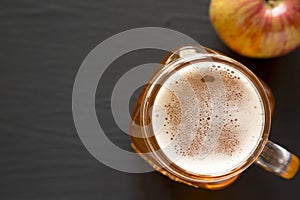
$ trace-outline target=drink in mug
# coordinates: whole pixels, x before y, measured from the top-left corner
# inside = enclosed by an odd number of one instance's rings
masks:
[[[263,133],[264,121],[264,114],[262,101],[257,90],[245,76],[230,66],[220,63],[202,62],[189,65],[179,70],[173,74],[165,81],[164,86],[160,88],[155,98],[151,117],[155,138],[160,148],[169,160],[172,160],[177,166],[190,172],[198,174],[213,175],[225,173],[233,169],[248,159],[259,143]]]
[[[202,47],[183,47],[167,57],[163,62],[163,67],[157,70],[140,96],[132,114],[133,119],[130,128],[132,143],[133,148],[156,169],[174,180],[198,187],[213,189],[219,189],[227,186],[231,183],[250,165],[255,162],[267,170],[285,178],[290,178],[296,173],[299,163],[298,158],[281,147],[269,141],[268,137],[274,104],[273,96],[268,87],[243,65],[208,48],[204,54]]]

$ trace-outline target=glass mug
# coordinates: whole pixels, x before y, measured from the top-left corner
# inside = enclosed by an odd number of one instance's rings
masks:
[[[287,179],[293,178],[297,171],[300,163],[296,156],[278,145],[268,140],[272,116],[274,112],[274,99],[271,91],[267,85],[242,64],[220,53],[205,47],[195,46],[186,46],[178,49],[165,57],[158,68],[144,87],[131,114],[132,119],[129,129],[133,149],[155,169],[175,181],[181,182],[196,187],[200,187],[215,190],[224,188],[234,182],[244,170],[253,163],[274,174]],[[165,110],[162,104],[158,106],[159,99],[163,99],[164,90],[171,92],[166,100],[165,108],[170,105],[173,90],[169,88],[171,84],[178,83],[177,79],[171,79],[175,74],[188,69],[192,65],[195,74],[195,69],[202,69],[201,66],[211,64],[208,71],[195,75],[197,79],[193,84],[195,90],[205,86],[210,99],[210,106],[205,100],[206,106],[199,101],[203,109],[210,108],[206,114],[202,111],[193,113],[197,108],[189,96],[186,88],[177,89],[187,93],[180,98],[184,99],[171,109],[182,109],[181,103],[186,104],[182,115],[175,112],[173,116]],[[229,120],[228,110],[233,109],[229,103],[231,97],[213,91],[221,91],[226,94],[226,90],[241,84],[241,93],[245,87],[249,87],[246,92],[251,100],[250,91],[256,91],[261,103],[261,114],[257,115],[252,111],[247,112],[251,103],[242,101],[240,107],[231,114],[241,117]],[[237,81],[222,86],[215,83],[215,87],[221,87],[216,89],[207,87],[212,82],[219,78],[227,80],[235,79]],[[242,127],[253,126],[252,132],[245,129],[238,129],[238,125],[230,125],[225,134],[226,123],[244,119],[245,122],[239,122]],[[165,128],[168,117],[176,119],[180,118],[181,128],[174,129],[175,125],[168,125],[169,129]],[[155,119],[154,110],[165,118]],[[214,112],[223,115],[216,118],[208,114]],[[219,74],[228,74],[218,77],[217,69],[225,67]],[[204,127],[202,118],[196,118],[201,115],[205,116],[206,124]],[[181,73],[178,80],[190,76]],[[253,133],[254,143],[247,138]],[[241,97],[231,101],[237,102],[244,98]],[[243,130],[232,135],[235,129]],[[202,91],[198,98],[205,98]],[[202,75],[211,73],[216,77]],[[202,130],[196,134],[191,130]],[[240,77],[247,81],[239,82]],[[181,95],[175,94],[175,99]],[[183,84],[182,88],[190,84]],[[234,149],[237,145],[241,149]],[[202,83],[205,77],[207,82]],[[243,115],[238,115],[239,110]],[[191,128],[195,123],[196,128]],[[172,129],[177,134],[171,133]],[[186,139],[193,135],[192,139]],[[246,155],[241,155],[246,151]],[[223,137],[222,134],[228,135]]]

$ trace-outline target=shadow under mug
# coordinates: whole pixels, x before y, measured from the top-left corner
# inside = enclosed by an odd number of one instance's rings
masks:
[[[196,187],[200,187],[214,190],[224,188],[234,182],[244,170],[254,163],[266,170],[274,174],[287,179],[292,178],[297,172],[299,165],[299,159],[293,154],[276,144],[268,140],[272,116],[274,112],[274,99],[271,91],[267,85],[246,67],[240,63],[220,53],[205,47],[197,46],[186,46],[178,49],[168,55],[163,59],[162,64],[155,72],[150,79],[147,85],[145,86],[138,99],[131,115],[132,120],[129,129],[133,149],[155,169],[175,181],[181,182]],[[151,120],[149,116],[150,110],[153,105],[158,91],[168,75],[191,62],[204,62],[206,61],[217,62],[231,66],[246,76],[251,81],[261,97],[263,104],[265,117],[264,130],[261,136],[259,143],[256,148],[246,161],[225,174],[219,175],[210,175],[194,174],[179,167],[174,163],[167,159],[157,142],[151,126]]]

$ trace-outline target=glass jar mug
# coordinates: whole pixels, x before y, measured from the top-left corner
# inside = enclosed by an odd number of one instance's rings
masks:
[[[178,49],[165,57],[158,68],[152,76],[140,95],[131,114],[132,119],[129,130],[133,149],[155,169],[175,181],[181,182],[196,187],[200,187],[214,190],[223,188],[234,182],[244,170],[254,163],[268,171],[281,177],[289,179],[295,175],[299,166],[299,161],[296,156],[268,139],[274,107],[274,99],[271,91],[268,86],[246,67],[240,63],[216,51],[201,46],[186,46]]]

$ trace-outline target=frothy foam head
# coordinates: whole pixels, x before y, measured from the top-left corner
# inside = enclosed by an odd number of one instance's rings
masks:
[[[167,158],[179,167],[185,170],[196,174],[207,175],[221,175],[231,170],[245,162],[256,148],[263,133],[265,116],[261,98],[257,90],[251,81],[243,74],[234,68],[221,63],[203,62],[186,66],[170,76],[159,91],[155,99],[152,114],[152,125],[157,143]]]

